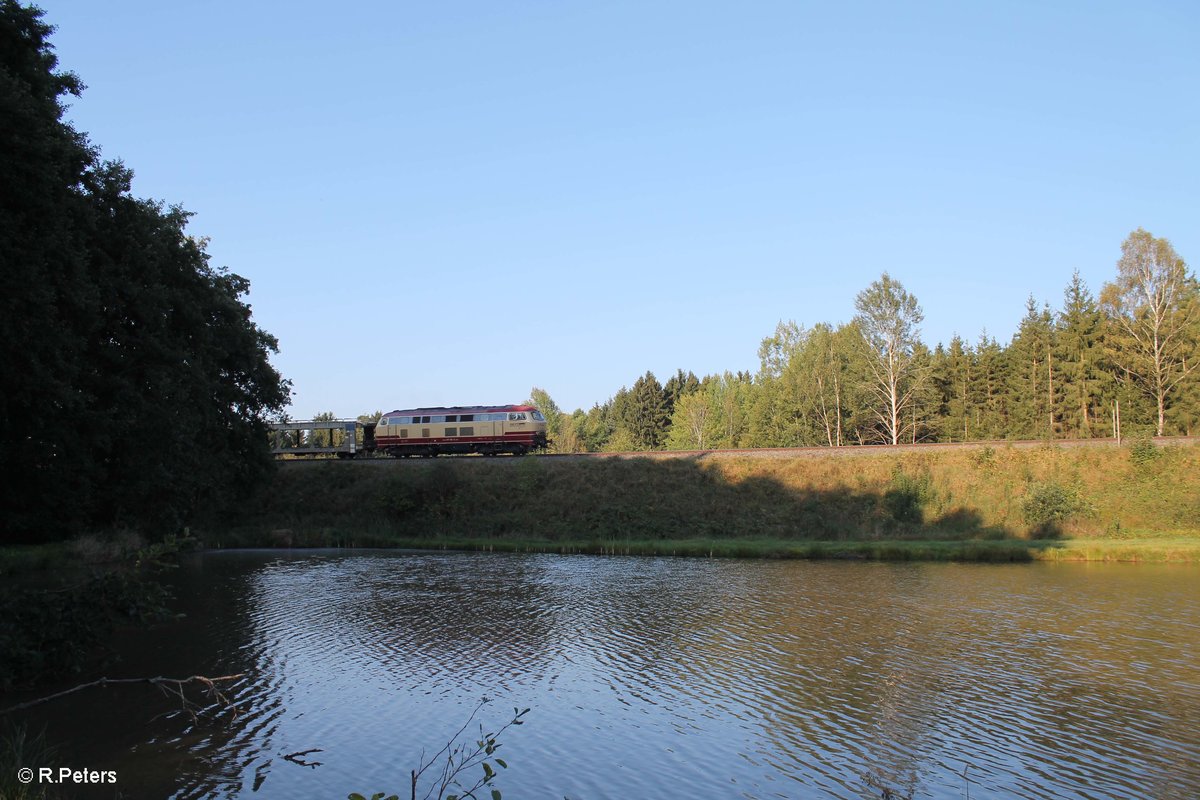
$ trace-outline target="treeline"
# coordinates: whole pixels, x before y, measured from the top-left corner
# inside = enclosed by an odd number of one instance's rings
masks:
[[[983,332],[974,343],[957,336],[931,349],[919,338],[923,314],[917,299],[886,273],[856,297],[856,316],[846,324],[781,322],[761,343],[757,373],[729,372],[701,377],[680,370],[663,384],[649,371],[589,411],[562,412],[545,390],[534,388],[531,399],[547,417],[556,452],[887,444],[1009,439],[1072,439],[1113,436],[1119,423],[1123,435],[1193,435],[1200,419],[1200,288],[1170,243],[1138,228],[1124,242],[1115,278],[1096,297],[1076,272],[1058,308],[1029,299],[1017,333],[1006,345]]]
[[[265,418],[288,404],[289,386],[268,362],[277,341],[255,325],[243,297],[250,287],[246,279],[210,265],[204,242],[186,234],[187,211],[131,195],[131,171],[118,162],[105,162],[83,134],[64,121],[63,97],[79,95],[83,87],[76,75],[59,72],[42,10],[0,0],[0,371],[4,380],[0,405],[0,541],[47,540],[100,529],[132,529],[159,534],[174,531],[205,511],[222,507],[270,475]]]

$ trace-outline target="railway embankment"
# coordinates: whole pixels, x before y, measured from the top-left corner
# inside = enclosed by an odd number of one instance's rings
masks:
[[[1200,448],[1183,444],[1163,447],[1142,441],[1126,447],[994,446],[939,450],[875,451],[852,458],[814,456],[654,458],[455,458],[367,463],[314,462],[281,468],[270,486],[234,515],[204,527],[202,538],[210,547],[386,546],[577,552],[800,557],[852,557],[984,560],[1072,559],[1200,562]]]

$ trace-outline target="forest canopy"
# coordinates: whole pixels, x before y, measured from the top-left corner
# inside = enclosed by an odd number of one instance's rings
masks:
[[[562,452],[810,446],[1042,439],[1047,441],[1128,435],[1194,435],[1200,426],[1200,289],[1195,278],[1169,241],[1138,228],[1122,244],[1115,277],[1096,297],[1076,272],[1068,282],[1058,309],[1029,297],[1017,333],[1004,345],[983,331],[974,343],[959,337],[930,349],[919,336],[924,315],[917,298],[886,272],[855,298],[856,317],[844,324],[782,322],[760,343],[758,373],[728,372],[700,377],[681,369],[663,385],[649,371],[601,405],[567,414],[559,411],[544,389],[535,389],[531,400],[541,408],[554,407],[553,447]]]

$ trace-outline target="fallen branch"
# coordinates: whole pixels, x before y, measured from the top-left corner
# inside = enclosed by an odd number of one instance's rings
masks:
[[[311,748],[311,749],[300,751],[294,753],[283,755],[283,759],[301,766],[315,768],[322,765],[322,762],[312,761],[307,761],[304,757],[313,753],[323,752],[322,748]]]
[[[0,716],[33,707],[91,688],[115,685],[146,683],[155,686],[165,693],[179,697],[185,709],[195,717],[184,692],[184,686],[195,683],[205,686],[209,694],[224,706],[229,705],[229,701],[217,687],[218,683],[233,681],[244,677],[244,673],[209,678],[205,676],[195,675],[183,679],[161,677],[129,678],[111,678],[103,677],[48,696],[15,705],[0,711]]]

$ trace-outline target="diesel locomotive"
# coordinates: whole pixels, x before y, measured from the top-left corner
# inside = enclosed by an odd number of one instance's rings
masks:
[[[547,446],[547,427],[545,418],[533,405],[499,405],[417,408],[391,411],[381,416],[374,429],[373,450],[400,457],[448,454],[521,455]]]

